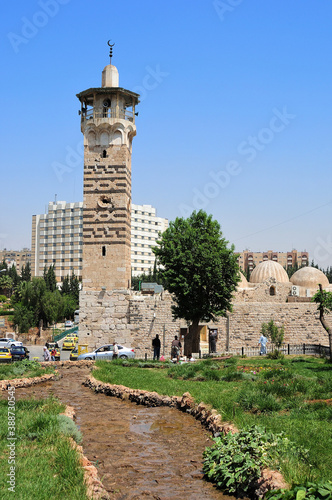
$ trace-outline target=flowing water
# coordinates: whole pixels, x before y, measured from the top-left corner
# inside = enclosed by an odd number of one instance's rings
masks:
[[[96,465],[100,479],[112,499],[158,499],[163,500],[187,498],[191,500],[218,499],[229,499],[234,498],[223,494],[214,488],[212,484],[202,480],[202,451],[212,443],[209,435],[193,417],[173,409],[165,407],[149,408],[115,398],[95,393],[81,384],[89,373],[87,368],[72,367],[59,369],[62,378],[57,381],[44,383],[27,388],[16,389],[17,398],[42,398],[52,393],[64,403],[75,407],[76,421],[83,435],[83,450],[88,459]]]

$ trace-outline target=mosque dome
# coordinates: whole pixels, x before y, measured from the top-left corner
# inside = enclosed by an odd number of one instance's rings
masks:
[[[289,279],[287,274],[284,268],[278,263],[271,260],[267,260],[257,265],[252,272],[250,278],[250,283],[261,283],[265,281],[270,278],[274,278],[278,282],[284,283],[288,283]]]
[[[309,266],[305,267],[301,268],[293,274],[290,280],[293,284],[293,285],[300,286],[305,288],[318,289],[318,285],[321,284],[323,288],[329,287],[329,283],[328,279],[323,272],[316,268]]]
[[[246,278],[242,273],[241,271],[240,273],[240,280],[237,285],[237,288],[248,288],[249,286],[248,282]]]

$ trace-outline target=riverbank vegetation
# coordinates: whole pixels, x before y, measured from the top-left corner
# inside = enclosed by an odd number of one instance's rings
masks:
[[[308,482],[327,481],[332,477],[332,464],[330,457],[332,446],[332,365],[322,358],[308,357],[290,357],[275,360],[264,358],[247,358],[235,357],[221,361],[212,359],[190,363],[172,365],[165,369],[158,369],[166,365],[156,362],[152,369],[153,363],[133,362],[118,360],[111,363],[97,362],[97,369],[93,373],[94,377],[103,382],[114,384],[121,384],[132,388],[155,391],[160,394],[181,396],[185,392],[190,392],[197,403],[202,401],[218,411],[222,416],[223,420],[233,422],[238,428],[243,430],[256,426],[274,435],[281,435],[291,443],[289,450],[281,449],[283,457],[277,466],[289,484],[304,484]]]
[[[79,442],[81,438],[79,431],[72,420],[59,414],[65,407],[52,397],[45,400],[21,400],[15,401],[15,392],[11,392],[9,397],[0,401],[0,469],[2,473],[0,477],[1,499],[25,498],[38,500],[51,498],[60,500],[67,498],[74,500],[88,500],[84,479],[83,470],[81,466],[78,453],[71,444],[69,436]]]
[[[14,362],[9,364],[0,364],[0,380],[9,380],[21,378],[25,378],[38,377],[50,373],[54,373],[54,367],[50,362],[50,366],[42,367],[38,361],[23,360],[23,361]]]

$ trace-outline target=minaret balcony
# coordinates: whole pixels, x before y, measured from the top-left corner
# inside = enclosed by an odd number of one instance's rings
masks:
[[[105,108],[101,110],[97,110],[93,108],[85,110],[82,110],[82,121],[95,120],[103,120],[107,121],[110,119],[116,119],[127,120],[135,124],[135,115],[133,110],[110,108]]]

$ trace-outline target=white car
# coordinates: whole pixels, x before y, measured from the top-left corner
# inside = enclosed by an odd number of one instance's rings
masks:
[[[13,346],[19,346],[19,347],[23,346],[23,343],[19,341],[16,341],[12,338],[0,338],[0,347],[9,347],[9,348]]]
[[[80,354],[77,359],[80,360],[96,360],[94,359],[103,360],[111,360],[113,357],[113,345],[109,344],[101,347],[91,352]],[[129,359],[127,358],[134,359],[135,355],[134,349],[117,344],[118,350],[119,351],[118,356],[121,359]]]

